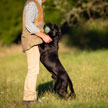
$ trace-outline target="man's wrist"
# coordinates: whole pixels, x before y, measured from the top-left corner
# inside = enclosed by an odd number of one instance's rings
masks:
[[[41,32],[38,32],[34,35],[41,37],[43,40],[43,38],[46,34],[40,31]]]

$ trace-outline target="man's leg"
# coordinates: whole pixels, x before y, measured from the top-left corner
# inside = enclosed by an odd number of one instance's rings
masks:
[[[35,46],[33,47],[29,50],[26,51],[27,59],[28,68],[28,72],[25,80],[24,89],[24,94],[23,101],[35,101],[37,97],[36,96],[36,84],[37,76],[39,72],[39,65],[40,59],[40,55],[39,51],[38,46]]]

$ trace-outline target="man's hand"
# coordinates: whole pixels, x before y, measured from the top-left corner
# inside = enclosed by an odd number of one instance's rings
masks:
[[[50,43],[52,40],[49,35],[45,35],[41,38],[43,39],[45,43]]]
[[[49,35],[46,35],[46,34],[42,32],[38,32],[37,34],[36,32],[36,35],[42,38],[45,43],[50,43],[52,40]]]

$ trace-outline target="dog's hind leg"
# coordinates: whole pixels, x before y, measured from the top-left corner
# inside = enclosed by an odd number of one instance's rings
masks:
[[[70,97],[69,96],[68,91],[67,93],[68,80],[64,79],[59,76],[60,77],[57,77],[56,81],[55,79],[55,84],[54,89],[57,94],[59,94],[59,96],[66,98]]]
[[[71,91],[71,92],[70,96],[75,99],[76,97],[76,96],[73,86],[72,82],[69,77],[70,76],[67,76],[68,80],[68,84]]]

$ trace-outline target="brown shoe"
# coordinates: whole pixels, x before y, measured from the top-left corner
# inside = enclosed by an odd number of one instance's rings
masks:
[[[43,102],[39,99],[31,101],[24,101],[23,99],[23,105],[30,107],[32,104],[37,103],[41,103]]]
[[[29,107],[33,104],[37,102],[39,102],[35,100],[33,101],[23,101],[23,105]]]

